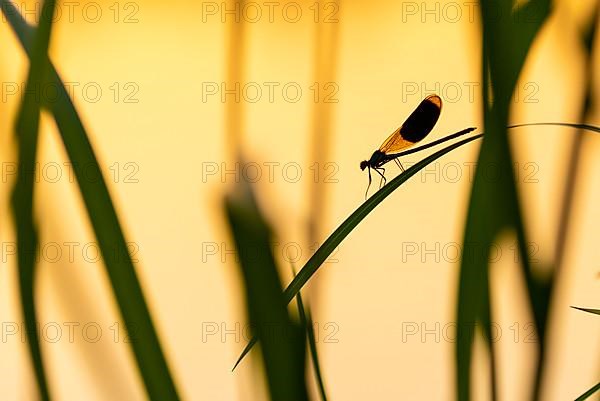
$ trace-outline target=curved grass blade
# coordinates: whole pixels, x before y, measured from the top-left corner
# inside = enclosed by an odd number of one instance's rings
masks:
[[[502,228],[507,221],[512,221],[516,229],[519,246],[519,253],[524,256],[522,270],[528,290],[528,294],[534,314],[541,352],[543,354],[543,337],[550,288],[548,284],[539,282],[532,274],[529,262],[525,236],[520,213],[514,195],[516,189],[513,184],[510,188],[501,189],[499,196],[491,196],[489,200],[481,200],[476,209],[484,213],[470,217],[473,227],[479,225],[478,232],[465,233],[465,243],[464,254],[470,255],[481,254],[481,246],[492,242],[494,235],[482,234],[490,229],[489,225],[493,224],[498,228]],[[464,294],[468,291],[469,295],[459,296],[459,307],[461,315],[458,319],[460,329],[464,330],[458,336],[463,340],[456,343],[457,362],[459,399],[469,400],[469,390],[470,384],[469,377],[471,359],[469,351],[474,332],[472,323],[477,320],[476,313],[480,313],[482,317],[489,314],[485,311],[476,312],[474,308],[478,305],[483,305],[487,302],[483,298],[487,299],[481,283],[487,281],[486,275],[482,270],[481,266],[486,264],[483,256],[479,263],[469,263],[469,273],[472,277],[461,277]],[[540,122],[508,125],[506,129],[512,129],[531,126],[560,126],[600,133],[600,128],[589,124],[557,122]],[[494,218],[499,216],[498,210],[505,211],[510,203],[512,211],[512,216],[507,216],[493,223],[491,218],[483,225],[486,210],[494,210]],[[478,165],[483,165],[487,163],[500,165],[501,162],[489,159],[498,155],[497,151],[491,150],[486,158],[478,160]],[[533,399],[539,398],[540,375],[537,373]],[[497,143],[492,145],[508,150],[504,143]],[[479,248],[475,250],[469,248],[469,243],[476,243]],[[476,178],[474,185],[487,184],[482,180]],[[479,189],[484,194],[493,192],[490,188]],[[497,199],[502,199],[503,203],[492,206]],[[511,193],[511,203],[505,198]],[[538,361],[540,366],[544,361]]]
[[[416,153],[429,148],[448,141],[464,135],[473,131],[477,129],[474,127],[470,127],[439,139],[429,143],[407,150],[401,152],[396,154],[391,154],[391,156],[398,157],[404,156],[409,154]]]
[[[600,390],[600,383],[597,384],[589,390],[577,398],[575,401],[582,401],[587,399],[599,390]]]
[[[254,335],[261,339],[261,352],[266,373],[271,400],[308,401],[305,379],[305,357],[306,349],[305,330],[290,318],[286,302],[282,298],[282,287],[273,255],[271,243],[271,229],[263,217],[247,183],[237,185],[236,191],[225,198],[225,209],[231,231],[239,257],[239,264],[245,288],[247,310],[251,327]],[[245,252],[251,248],[254,252]]]
[[[326,393],[325,386],[322,373],[320,366],[317,348],[316,343],[316,338],[314,330],[314,323],[311,312],[310,307],[307,307],[304,318],[306,322],[307,333],[309,342],[309,348],[315,371],[315,375],[317,379],[318,386],[322,401],[327,401],[328,399]],[[298,296],[299,301],[301,301],[300,294],[299,292]]]
[[[301,295],[301,291],[299,291],[296,297],[300,320],[302,326],[305,327],[309,344],[309,349],[314,368],[318,386],[322,401],[327,401],[327,397],[323,378],[322,377],[322,373],[320,367],[316,342],[316,337],[314,331],[314,324],[309,306],[305,306]],[[297,275],[292,263],[292,269],[294,276]]]
[[[561,126],[568,127],[576,129],[593,131],[594,132],[600,133],[600,127],[595,126],[587,124],[579,123],[550,122],[540,122],[536,123],[529,123],[517,124],[509,125],[508,128],[517,128],[531,126]]]
[[[349,233],[376,205],[370,206],[373,201],[380,203],[389,193],[384,195],[380,194],[394,183],[398,186],[427,165],[447,152],[447,150],[450,146],[425,159],[408,169],[382,188],[364,203],[345,221],[342,223],[309,260],[300,272],[303,276],[300,280],[297,275],[285,291],[286,299],[292,300],[296,292],[306,283],[323,262],[338,245]],[[534,125],[557,125],[580,129],[585,129],[600,133],[600,127],[593,126],[587,124],[542,122],[540,123],[530,123],[511,125],[506,128],[510,129]],[[402,156],[426,149],[430,147],[465,134],[472,131],[474,128],[469,128],[428,144],[401,153],[397,156]],[[234,370],[258,341],[254,336],[248,343],[242,352],[234,365],[232,370]],[[470,141],[481,137],[484,134],[482,134],[466,139],[453,145],[449,151]],[[362,215],[363,215],[348,231],[346,225],[351,223]],[[436,158],[430,160],[431,156]],[[395,190],[395,186],[391,191]],[[413,169],[418,166],[416,170]]]
[[[55,7],[56,0],[46,0],[43,4],[39,25],[34,34],[30,65],[26,87],[23,98],[15,129],[18,149],[18,157],[19,165],[17,179],[12,193],[11,200],[16,226],[18,271],[21,303],[28,339],[28,345],[40,397],[44,401],[50,400],[50,394],[44,369],[37,328],[37,316],[35,304],[34,289],[36,270],[36,251],[38,247],[38,236],[33,215],[35,172],[41,106],[40,99],[36,95],[45,82],[48,59],[48,51],[52,28],[52,19]]]
[[[537,332],[540,339],[539,343],[539,351],[534,386],[534,394],[532,398],[536,400],[541,398],[541,393],[542,379],[546,369],[546,350],[544,338],[547,327],[547,316],[552,312],[548,309],[552,303],[551,300],[554,295],[556,283],[560,278],[560,273],[562,261],[562,257],[560,252],[564,252],[564,244],[567,227],[568,211],[563,210],[560,218],[556,248],[557,252],[553,265],[549,270],[553,272],[546,283],[536,283],[529,277],[527,277],[528,281],[533,283],[533,285],[529,285],[531,296],[531,301],[535,315],[539,316]],[[538,122],[534,123],[514,124],[508,128],[516,128],[532,126],[556,126],[573,128],[578,131],[586,130],[591,132],[600,133],[600,127],[582,123],[554,122]],[[568,198],[573,195],[568,193],[563,198],[563,207],[570,208],[569,204],[573,201]],[[574,186],[569,187],[569,180],[573,180],[574,176],[569,176],[565,185],[565,191],[572,191]],[[581,119],[585,119],[586,114],[585,107]],[[576,308],[593,313],[590,309]],[[573,146],[582,146],[577,144],[581,142],[575,141]],[[585,102],[587,108],[590,103]],[[570,164],[569,169],[574,168]],[[527,257],[523,259],[527,262]],[[574,173],[571,171],[566,174]]]
[[[68,156],[72,164],[82,197],[103,257],[110,282],[124,322],[129,333],[137,333],[130,343],[149,398],[156,401],[179,400],[173,379],[170,373],[164,356],[129,253],[125,239],[105,182],[100,172],[99,165],[85,130],[61,79],[49,61],[46,71],[48,79],[58,90],[57,99],[43,105],[53,114]],[[0,0],[1,9],[28,56],[32,58],[33,40],[33,31],[10,0]],[[95,181],[88,179],[86,175],[90,166],[96,166],[99,179]]]
[[[442,156],[459,147],[477,139],[481,138],[484,134],[480,134],[464,139],[446,147],[425,158],[409,168],[386,184],[368,199],[341,224],[328,238],[310,258],[288,286],[284,292],[285,301],[289,303],[335,249],[358,224],[378,205],[396,189],[419,171]],[[253,337],[242,352],[235,364],[232,370],[236,368],[253,346],[257,343],[257,339]],[[454,138],[458,133],[465,134],[474,130],[470,128],[444,138]],[[421,149],[429,147],[432,145],[424,145]],[[399,155],[406,154],[404,152]]]
[[[312,276],[320,266],[342,241],[371,211],[400,186],[419,171],[442,156],[459,147],[470,142],[483,137],[483,134],[478,134],[455,143],[425,158],[409,168],[380,189],[370,198],[366,201],[342,223],[313,255],[288,286],[284,292],[285,300],[289,303]],[[464,134],[472,131],[472,128],[460,132]],[[426,145],[420,148],[430,147]],[[404,152],[398,155],[405,154]]]
[[[482,71],[483,95],[482,99],[485,137],[482,142],[470,196],[463,238],[462,254],[470,256],[461,258],[456,311],[457,339],[455,343],[456,391],[458,401],[471,400],[472,349],[474,342],[474,327],[478,322],[484,330],[486,349],[489,353],[491,395],[492,401],[498,398],[495,350],[492,343],[491,328],[492,315],[488,256],[491,246],[501,232],[509,228],[516,232],[518,248],[521,257],[520,270],[526,284],[528,305],[532,308],[537,333],[540,339],[538,343],[539,355],[543,355],[544,342],[543,331],[547,310],[547,285],[532,275],[527,249],[527,243],[517,188],[514,181],[513,165],[507,132],[511,101],[515,87],[531,45],[550,11],[550,0],[531,0],[516,7],[513,1],[504,0],[497,2],[481,1],[482,37]],[[485,176],[482,166],[495,166],[496,178],[493,184]]]

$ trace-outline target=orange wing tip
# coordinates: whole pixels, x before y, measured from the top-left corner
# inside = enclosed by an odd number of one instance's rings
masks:
[[[439,108],[441,109],[442,107],[442,101],[441,97],[435,94],[433,94],[428,96],[424,99],[424,100],[428,101],[434,104]]]

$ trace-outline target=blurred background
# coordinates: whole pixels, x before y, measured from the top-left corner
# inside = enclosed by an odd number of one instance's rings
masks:
[[[470,126],[481,127],[481,26],[477,2],[326,1],[268,2],[120,1],[58,2],[50,54],[86,126],[126,234],[141,283],[183,400],[266,400],[263,375],[252,356],[231,373],[230,369],[249,338],[234,245],[223,220],[222,197],[241,178],[236,168],[255,184],[259,201],[277,235],[273,247],[286,283],[290,281],[289,262],[301,266],[330,233],[363,201],[368,176],[358,167],[428,94],[438,93],[444,101],[441,118],[425,143]],[[443,157],[419,173],[382,203],[341,245],[312,279],[307,295],[312,305],[324,378],[331,400],[451,399],[455,391],[454,361],[455,301],[465,217],[479,143],[475,141]],[[51,393],[56,400],[144,400],[145,395],[79,193],[53,120],[43,113],[35,204],[41,244],[36,289],[41,345]],[[600,320],[569,308],[573,305],[592,307],[600,306],[600,251],[597,246],[600,192],[600,137],[585,135],[565,257],[565,273],[558,289],[543,396],[545,400],[573,399],[597,382]],[[16,172],[14,124],[29,64],[5,18],[0,24],[0,155],[2,162],[0,233],[2,267],[0,271],[0,381],[2,400],[36,400],[36,387],[25,342],[16,275],[15,241],[9,198]],[[530,51],[512,103],[512,122],[579,121],[584,93],[586,55],[580,33],[591,22],[593,1],[557,1]],[[539,126],[509,131],[533,262],[542,265],[552,257],[572,129]],[[494,246],[491,274],[500,400],[524,399],[529,393],[536,339],[518,275],[515,238],[507,233]],[[488,399],[487,372],[476,363],[474,400]],[[16,3],[29,22],[37,23],[38,1]],[[488,358],[481,343],[476,344],[476,362]],[[404,158],[405,168],[425,156],[417,153]],[[598,125],[598,108],[593,107],[589,123]],[[394,165],[387,168],[387,179],[400,173]],[[236,152],[243,154],[245,164],[236,167]],[[52,87],[40,95],[53,97]]]

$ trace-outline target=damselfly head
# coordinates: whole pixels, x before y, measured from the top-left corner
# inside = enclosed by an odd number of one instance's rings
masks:
[[[360,168],[363,172],[367,167],[368,165],[368,161],[365,160],[360,162]]]

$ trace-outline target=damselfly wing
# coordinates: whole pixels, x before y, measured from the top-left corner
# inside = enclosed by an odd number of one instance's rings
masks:
[[[436,95],[429,95],[422,101],[402,125],[385,140],[378,150],[374,152],[369,160],[365,160],[360,163],[361,171],[368,167],[369,177],[369,185],[367,192],[371,184],[371,169],[375,170],[382,178],[381,183],[386,183],[384,165],[393,159],[403,171],[405,170],[395,154],[412,146],[427,136],[431,131],[435,125],[440,115],[442,106],[442,101],[440,97]]]

